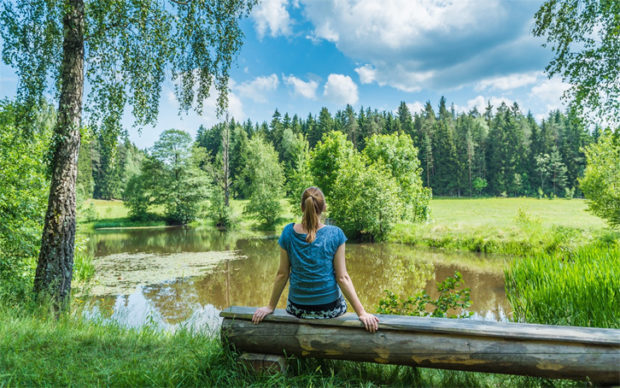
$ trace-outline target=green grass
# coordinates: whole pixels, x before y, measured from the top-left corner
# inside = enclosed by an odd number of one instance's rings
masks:
[[[578,247],[609,233],[601,219],[586,212],[585,200],[514,198],[485,198],[481,199],[432,199],[431,204],[431,221],[421,224],[398,224],[388,237],[388,241],[452,250],[465,250],[477,252],[496,253],[522,256],[533,253],[554,252],[564,249]]]
[[[155,214],[151,214],[151,219],[147,220],[135,221],[130,219],[128,210],[124,205],[123,201],[117,200],[108,200],[88,199],[83,205],[83,209],[88,209],[92,204],[95,219],[87,220],[85,215],[87,210],[83,210],[78,218],[82,228],[89,229],[114,228],[157,227],[162,226],[166,226],[166,222],[163,216],[163,209],[156,209]],[[273,231],[279,231],[288,223],[293,221],[298,218],[293,212],[290,203],[285,199],[281,199],[280,202],[282,209],[282,213],[276,225],[270,227],[266,227],[262,225],[257,221],[243,214],[243,210],[248,201],[246,200],[236,200],[232,199],[230,204],[236,229],[244,230]],[[191,224],[195,226],[202,225],[212,225],[211,219],[206,218],[199,219]]]
[[[78,312],[55,319],[41,310],[0,307],[0,386],[158,386],[210,386],[217,387],[276,386],[323,387],[342,386],[363,387],[386,386],[426,386],[441,387],[466,386],[495,387],[500,386],[585,386],[584,384],[561,380],[553,381],[515,376],[436,370],[353,362],[310,359],[290,359],[286,377],[282,374],[271,375],[250,373],[238,361],[238,356],[222,345],[219,339],[181,329],[172,334],[151,328],[127,329],[114,324],[86,321]]]
[[[576,250],[551,254],[545,254],[514,260],[506,271],[506,282],[507,296],[514,310],[514,317],[523,322],[562,325],[616,328],[620,328],[620,243],[611,241],[599,244],[581,247]]]
[[[80,223],[80,228],[87,229],[114,228],[166,226],[165,220],[159,211],[152,215],[152,219],[137,221],[131,220],[128,215],[129,211],[124,205],[123,201],[117,200],[109,200],[89,199],[83,203],[78,214],[78,220]]]
[[[604,220],[586,211],[586,202],[582,199],[574,199],[570,200],[562,199],[508,198],[475,198],[471,199],[465,198],[436,198],[431,201],[431,224],[438,224],[458,228],[483,227],[495,227],[502,228],[509,227],[514,224],[514,219],[520,209],[540,219],[544,227],[557,226],[587,229],[599,229],[605,227]]]
[[[108,200],[90,199],[84,202],[84,207],[88,207],[91,203],[94,204],[97,219],[112,219],[127,218],[129,211],[124,205],[123,201],[117,200]]]

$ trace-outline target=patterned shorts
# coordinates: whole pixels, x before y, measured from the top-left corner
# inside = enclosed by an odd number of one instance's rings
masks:
[[[301,305],[293,303],[289,300],[287,301],[286,312],[298,318],[305,319],[325,319],[334,318],[344,314],[347,309],[347,304],[342,294],[336,302],[320,305]]]

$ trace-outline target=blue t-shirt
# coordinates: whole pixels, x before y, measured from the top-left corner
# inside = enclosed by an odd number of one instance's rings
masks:
[[[298,233],[293,229],[294,223],[290,223],[284,228],[278,242],[283,249],[287,251],[291,267],[289,294],[288,299],[294,303],[302,305],[318,305],[332,303],[340,297],[341,293],[336,281],[333,260],[338,247],[344,243],[347,239],[342,230],[338,226],[326,225],[317,230],[315,240],[311,243],[306,242],[306,234]]]

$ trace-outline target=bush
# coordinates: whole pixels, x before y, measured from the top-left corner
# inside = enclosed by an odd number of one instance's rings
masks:
[[[416,150],[410,138],[405,134],[376,135],[366,140],[366,147],[363,153],[359,154],[344,134],[336,130],[325,135],[313,150],[310,168],[313,178],[326,195],[329,215],[332,220],[345,231],[348,236],[355,239],[383,240],[399,220],[420,221],[428,219],[431,190],[422,187],[419,163]]]
[[[476,195],[480,196],[484,190],[488,185],[486,179],[478,177],[477,177],[473,180],[472,184],[474,189],[476,193]]]
[[[606,131],[599,139],[597,143],[593,143],[584,149],[587,163],[583,178],[579,179],[580,187],[588,201],[589,210],[596,215],[608,221],[609,224],[616,227],[620,225],[620,132],[616,132]]]
[[[338,172],[338,176],[333,189],[332,196],[328,203],[329,215],[334,221],[352,239],[383,240],[400,219],[403,212],[403,204],[399,196],[400,189],[395,180],[391,176],[389,169],[381,163],[366,165],[360,155],[354,155]]]
[[[0,103],[0,300],[13,301],[21,299],[32,287],[36,258],[39,252],[40,241],[47,201],[49,183],[46,174],[46,154],[50,141],[50,135],[53,122],[53,113],[42,108],[37,121],[29,134],[20,133],[15,122],[18,106],[3,99]]]
[[[470,288],[457,289],[464,286],[462,275],[457,271],[454,275],[437,284],[437,288],[439,295],[436,300],[432,300],[426,293],[422,292],[403,300],[392,292],[385,289],[386,299],[380,300],[377,312],[381,314],[391,314],[415,316],[459,318],[467,318],[474,314],[465,310],[471,306]],[[435,306],[431,312],[427,311],[427,306]],[[448,312],[459,312],[456,314],[451,314]]]
[[[225,201],[225,197],[224,192],[221,188],[217,187],[213,191],[210,199],[210,203],[209,210],[210,216],[214,223],[216,227],[223,229],[231,229],[236,226],[236,222],[233,218],[232,212],[230,206],[226,206]]]
[[[388,135],[374,135],[366,141],[366,146],[363,153],[371,164],[380,163],[387,167],[391,175],[397,182],[399,189],[399,196],[403,204],[402,219],[412,221],[424,221],[428,219],[429,213],[429,204],[431,192],[430,188],[424,188],[422,183],[420,163],[417,156],[419,151],[414,147],[411,137],[403,133],[395,133]]]
[[[348,141],[346,135],[338,131],[333,131],[323,135],[322,139],[315,147],[312,152],[310,163],[310,170],[315,182],[323,192],[327,198],[331,198],[336,185],[336,181],[340,170],[357,154],[352,143]]]
[[[80,235],[76,236],[74,261],[73,280],[78,282],[85,283],[89,281],[94,277],[95,271],[93,260],[94,259],[93,254],[89,251],[87,243],[88,243],[88,238],[84,236]]]

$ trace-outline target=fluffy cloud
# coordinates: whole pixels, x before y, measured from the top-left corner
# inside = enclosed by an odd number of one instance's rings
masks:
[[[537,40],[530,36],[531,20],[538,4],[495,0],[484,1],[474,0],[393,0],[387,2],[383,0],[305,0],[304,5],[305,15],[313,24],[313,38],[333,42],[342,53],[359,62],[361,66],[356,69],[362,83],[375,82],[380,85],[388,85],[404,91],[415,91],[427,87],[453,88],[485,79],[505,76],[516,73],[525,73],[544,67],[549,56]],[[503,86],[508,85],[499,81],[494,84]]]
[[[212,93],[204,102],[204,108],[202,116],[200,116],[202,123],[208,127],[212,126],[222,121],[222,117],[218,118],[216,114],[217,108],[217,93]],[[228,105],[225,114],[229,116],[229,118],[233,118],[238,121],[244,120],[246,116],[243,110],[243,104],[240,98],[236,93],[229,91],[228,94]]]
[[[252,13],[252,17],[255,23],[257,33],[260,38],[264,37],[269,32],[270,37],[275,37],[279,35],[287,36],[291,34],[291,18],[286,8],[288,1],[286,0],[262,0]]]
[[[558,109],[563,109],[564,105],[561,100],[563,94],[570,86],[569,84],[565,83],[559,78],[550,78],[552,79],[547,79],[533,87],[530,92],[530,98],[542,102],[546,107],[547,112]]]
[[[338,74],[330,74],[324,88],[324,96],[336,103],[341,104],[349,104],[354,105],[358,100],[358,88],[354,81],[349,76]]]
[[[318,86],[318,82],[311,80],[306,82],[292,75],[288,76],[288,77],[284,76],[283,79],[284,83],[293,87],[295,94],[296,94],[309,99],[316,99],[316,91]]]
[[[250,98],[256,102],[260,102],[262,103],[267,102],[266,94],[277,89],[279,82],[278,76],[275,73],[268,76],[258,77],[251,81],[243,83],[232,87],[237,90],[242,97]]]
[[[365,65],[354,69],[359,74],[360,82],[363,84],[367,84],[371,83],[375,81],[376,75],[376,69],[369,65]]]
[[[455,105],[455,112],[468,112],[475,108],[477,109],[479,113],[484,113],[487,107],[489,102],[493,107],[493,111],[496,112],[497,108],[503,103],[509,106],[513,105],[515,101],[504,97],[490,96],[492,97],[486,97],[479,95],[474,98],[467,101],[466,106]],[[520,106],[522,105],[517,102]]]
[[[502,90],[510,90],[535,83],[544,75],[540,72],[535,71],[533,72],[512,74],[507,76],[494,77],[482,80],[475,86],[475,90],[495,89]]]
[[[419,101],[416,101],[412,103],[406,103],[407,106],[411,114],[419,113],[423,111],[424,111],[425,104]]]
[[[241,99],[237,95],[233,93],[229,93],[228,99],[229,99],[228,107],[227,111],[231,118],[233,118],[238,121],[245,120],[246,116],[243,110],[243,105]]]

